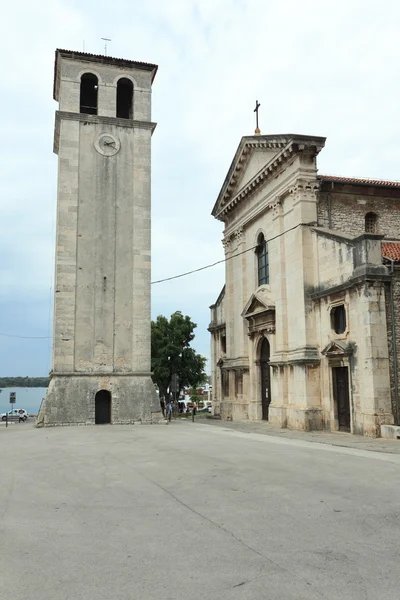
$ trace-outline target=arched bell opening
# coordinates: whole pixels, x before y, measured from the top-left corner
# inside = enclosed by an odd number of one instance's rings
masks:
[[[133,119],[133,84],[131,80],[124,78],[120,78],[117,83],[117,118]]]
[[[80,91],[80,113],[88,114],[97,115],[98,109],[98,80],[97,76],[91,73],[86,73],[81,76]]]

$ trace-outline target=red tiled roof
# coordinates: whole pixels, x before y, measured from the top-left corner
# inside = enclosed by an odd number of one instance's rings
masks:
[[[347,177],[324,175],[318,175],[318,179],[322,181],[330,182],[334,182],[346,184],[363,184],[376,186],[387,187],[400,187],[400,181],[374,180],[375,179],[357,178]]]
[[[396,261],[400,261],[400,242],[382,242],[382,256],[390,258]]]

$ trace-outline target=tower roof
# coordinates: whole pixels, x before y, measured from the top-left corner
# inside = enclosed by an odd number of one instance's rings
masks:
[[[74,51],[63,49],[56,49],[55,54],[55,67],[54,74],[53,97],[56,101],[56,85],[58,69],[58,62],[60,57],[87,62],[98,63],[120,67],[132,68],[152,72],[152,83],[158,70],[158,65],[137,61],[130,60],[103,55],[92,54],[78,51]]]

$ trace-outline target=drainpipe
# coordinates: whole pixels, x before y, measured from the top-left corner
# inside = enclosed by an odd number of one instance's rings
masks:
[[[394,294],[393,293],[394,267],[395,261],[389,257],[383,256],[384,259],[390,261],[391,265],[390,295],[391,314],[392,328],[392,343],[393,363],[394,381],[394,385],[396,413],[396,425],[399,425],[399,402],[398,379],[398,373],[397,350],[396,330],[395,323]]]
[[[331,202],[331,191],[329,191],[327,196],[328,202],[328,225],[329,229],[332,229],[332,221]],[[334,182],[331,182],[331,190],[333,190],[334,186]]]
[[[353,385],[353,375],[352,373],[354,368],[353,357],[353,352],[351,352],[348,357],[349,365],[349,375],[351,406],[351,433],[355,434],[355,408],[354,404]]]

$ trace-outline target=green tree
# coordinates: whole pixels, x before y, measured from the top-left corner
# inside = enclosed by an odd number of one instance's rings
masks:
[[[177,373],[179,384],[179,392],[185,387],[190,386],[194,387],[204,382],[206,376],[204,371],[206,359],[189,346],[194,338],[194,330],[197,326],[188,316],[184,316],[178,311],[172,314],[169,321],[165,316],[158,316],[156,320],[151,323],[151,346],[152,356],[151,365],[153,373],[153,381],[158,387],[160,396],[169,399],[172,374]]]

